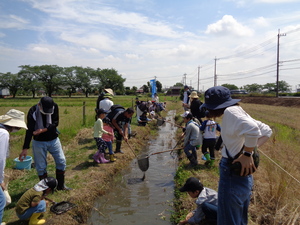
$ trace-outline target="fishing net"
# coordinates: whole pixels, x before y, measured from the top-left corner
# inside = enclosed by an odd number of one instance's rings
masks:
[[[164,124],[165,122],[164,118],[160,119],[162,118],[157,118],[157,126],[160,126]]]
[[[148,170],[149,166],[149,159],[148,155],[144,154],[143,154],[139,156],[137,162],[138,160],[138,165],[140,169],[144,172]]]
[[[59,215],[72,209],[77,206],[73,203],[72,203],[65,201],[61,201],[63,202],[56,203],[50,207],[50,211],[58,215]]]

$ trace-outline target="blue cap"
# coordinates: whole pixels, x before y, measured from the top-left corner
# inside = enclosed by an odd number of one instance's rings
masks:
[[[215,86],[206,90],[204,95],[205,97],[205,103],[201,105],[201,108],[205,107],[206,108],[210,110],[215,110],[225,108],[233,105],[240,101],[242,99],[232,99],[231,96],[230,91],[228,88],[221,86]]]

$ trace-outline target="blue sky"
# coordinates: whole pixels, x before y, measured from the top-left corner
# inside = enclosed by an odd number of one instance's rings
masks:
[[[300,0],[180,0],[36,0],[0,0],[0,72],[4,73],[8,72],[17,73],[20,65],[56,65],[64,67],[75,66],[98,68],[114,68],[126,79],[125,86],[134,86],[139,87],[156,77],[164,86],[171,86],[178,82],[183,82],[198,89],[198,73],[199,75],[199,90],[205,90],[214,85],[215,64],[217,77],[216,84],[220,85],[225,83],[234,84],[240,87],[244,85],[256,83],[263,84],[276,82],[276,62],[278,29],[280,29],[280,67],[279,80],[284,80],[290,84],[293,90],[300,82]]]

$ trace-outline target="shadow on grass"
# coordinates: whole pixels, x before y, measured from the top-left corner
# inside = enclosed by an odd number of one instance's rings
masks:
[[[28,225],[29,221],[21,220],[17,220],[12,222],[8,222],[5,224],[10,225]]]
[[[79,138],[78,140],[78,144],[80,145],[89,144],[87,143],[92,143],[93,142],[94,143],[95,142],[93,138]]]
[[[86,162],[83,162],[79,164],[73,168],[71,169],[74,170],[84,170],[89,168],[90,167],[94,167],[98,165],[98,164],[92,161],[93,162],[89,161],[84,161]]]

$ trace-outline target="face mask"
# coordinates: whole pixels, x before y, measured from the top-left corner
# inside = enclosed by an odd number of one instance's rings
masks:
[[[45,115],[52,115],[54,113],[46,113],[44,112],[42,107],[40,106],[39,108],[41,113]],[[54,105],[53,107],[53,112],[54,110]]]

